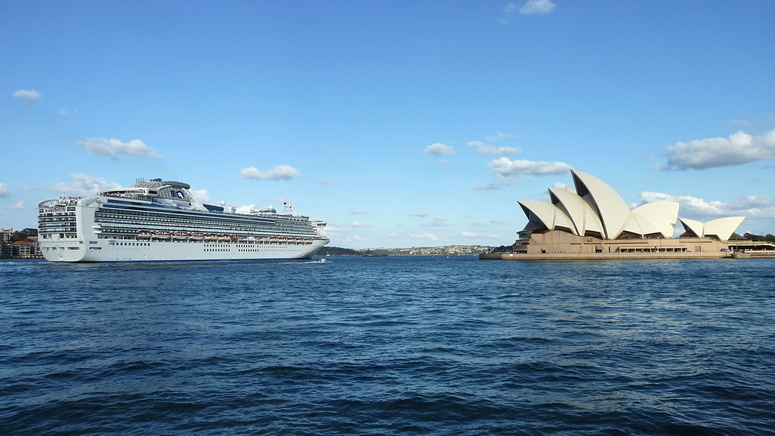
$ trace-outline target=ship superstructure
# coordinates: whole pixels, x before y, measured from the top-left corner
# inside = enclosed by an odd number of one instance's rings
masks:
[[[312,220],[297,213],[291,204],[285,204],[283,213],[279,213],[271,206],[264,210],[251,210],[247,214],[237,213],[235,208],[200,203],[191,194],[189,185],[181,182],[154,180],[136,182],[132,187],[106,190],[90,197],[62,197],[41,202],[38,206],[39,241],[42,253],[48,261],[79,262],[185,261],[308,259],[330,241],[322,233],[326,222]]]

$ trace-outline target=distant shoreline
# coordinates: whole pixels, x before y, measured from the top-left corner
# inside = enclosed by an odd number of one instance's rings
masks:
[[[415,255],[419,256],[428,255],[478,255],[488,251],[493,247],[478,245],[449,245],[445,246],[425,247],[391,248],[364,248],[354,249],[338,247],[324,247],[319,250],[317,256],[333,256],[337,255],[362,256],[366,255],[375,256],[382,256]]]

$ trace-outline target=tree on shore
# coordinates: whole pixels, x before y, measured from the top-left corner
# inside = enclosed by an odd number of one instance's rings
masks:
[[[19,231],[14,231],[11,238],[11,242],[26,241],[30,237],[36,237],[38,234],[38,230],[34,228],[26,228]]]
[[[764,235],[756,235],[749,232],[744,234],[745,239],[746,239],[754,241],[762,241],[775,242],[775,235],[770,234]]]

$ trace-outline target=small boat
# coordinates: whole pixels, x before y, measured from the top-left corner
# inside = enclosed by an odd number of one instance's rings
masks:
[[[151,232],[145,231],[139,231],[137,235],[137,238],[140,239],[147,239],[151,238],[152,235]]]
[[[190,238],[191,240],[200,241],[204,239],[204,235],[197,233],[190,235]]]
[[[153,234],[153,238],[158,239],[169,240],[171,237],[170,233],[166,232],[157,232]]]
[[[182,233],[178,232],[180,233],[175,233],[173,237],[177,240],[185,240],[189,238],[189,235],[186,233]]]

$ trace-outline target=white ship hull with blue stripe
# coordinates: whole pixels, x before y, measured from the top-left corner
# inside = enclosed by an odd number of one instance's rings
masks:
[[[49,261],[84,262],[234,261],[308,259],[330,241],[321,233],[326,224],[297,214],[290,204],[283,213],[278,213],[272,208],[241,214],[230,208],[201,204],[193,198],[186,183],[155,180],[142,181],[129,188],[104,191],[95,196],[83,198],[67,197],[41,202],[38,206],[39,242],[43,256]]]

